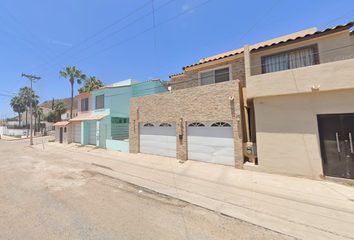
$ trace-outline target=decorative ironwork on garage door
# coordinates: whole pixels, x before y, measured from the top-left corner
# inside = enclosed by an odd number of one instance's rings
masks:
[[[228,123],[224,122],[216,122],[212,124],[211,127],[230,127],[232,126]]]
[[[194,122],[192,123],[191,123],[187,126],[190,127],[205,127],[205,124],[198,122]]]

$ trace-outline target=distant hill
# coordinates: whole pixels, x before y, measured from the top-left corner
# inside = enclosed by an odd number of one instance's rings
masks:
[[[66,98],[62,99],[54,99],[54,104],[55,104],[59,101],[61,101],[65,102],[68,108],[68,110],[70,110],[71,102],[71,98]],[[47,100],[40,104],[41,107],[51,109],[52,107],[52,100]],[[73,110],[77,110],[78,103],[78,99],[75,97],[74,96],[73,109]]]

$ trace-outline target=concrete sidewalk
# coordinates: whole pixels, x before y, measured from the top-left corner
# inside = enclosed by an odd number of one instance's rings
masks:
[[[95,149],[91,146],[79,147],[75,144],[67,145],[47,142],[43,150],[40,144],[33,147],[39,151],[46,151],[61,155],[66,158],[94,165],[94,170],[100,173],[173,197],[189,202],[193,204],[279,232],[301,239],[354,239],[354,188],[331,182],[305,179],[241,170],[230,167],[188,160],[185,163],[173,158],[144,154],[132,154],[100,149]]]
[[[0,140],[9,141],[27,140],[31,139],[29,138],[31,137],[16,138],[17,137],[7,135],[1,134],[1,138]],[[46,137],[47,136],[36,135],[37,136],[33,136],[33,139],[36,138]],[[54,135],[54,132],[51,132],[46,135],[48,136],[53,135]]]

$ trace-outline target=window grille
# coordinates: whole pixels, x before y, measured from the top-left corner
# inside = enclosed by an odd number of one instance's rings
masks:
[[[191,123],[187,126],[190,127],[204,127],[206,126],[202,123],[198,122],[193,122],[195,123]]]
[[[216,122],[212,124],[211,127],[230,127],[232,126],[228,123],[224,122]]]

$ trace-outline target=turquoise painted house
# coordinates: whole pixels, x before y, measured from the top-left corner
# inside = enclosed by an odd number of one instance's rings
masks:
[[[73,135],[78,135],[75,139],[79,139],[82,145],[92,144],[101,147],[106,147],[107,149],[116,150],[124,152],[129,152],[129,125],[130,103],[130,98],[143,96],[160,93],[168,91],[159,79],[141,82],[131,79],[126,80],[102,87],[100,89],[90,92],[90,94],[82,94],[78,95],[79,101],[78,108],[79,112],[78,117],[71,119],[70,122],[76,125],[73,129]]]

